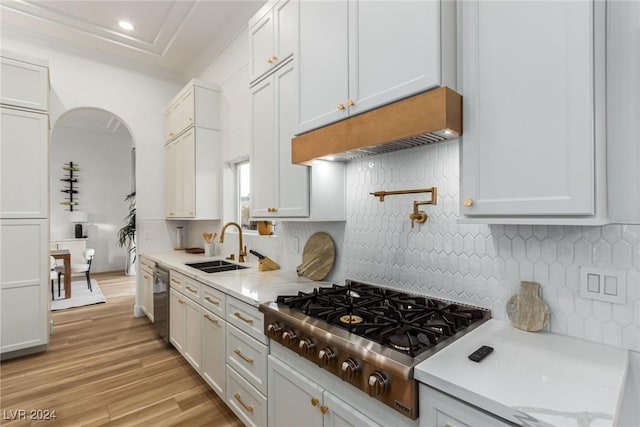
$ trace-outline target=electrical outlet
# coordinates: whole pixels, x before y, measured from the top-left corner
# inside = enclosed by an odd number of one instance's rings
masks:
[[[291,241],[291,248],[292,252],[297,253],[299,253],[299,240],[297,237],[293,237]]]
[[[580,266],[580,297],[619,304],[625,304],[626,300],[626,283],[625,272],[594,267]]]

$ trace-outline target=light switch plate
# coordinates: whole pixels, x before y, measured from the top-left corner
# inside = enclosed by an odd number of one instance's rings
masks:
[[[624,271],[607,269],[595,267],[580,266],[580,296],[584,298],[619,304],[625,304],[626,298],[626,276]]]

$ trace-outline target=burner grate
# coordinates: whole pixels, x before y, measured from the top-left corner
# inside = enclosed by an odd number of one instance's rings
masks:
[[[294,296],[278,296],[277,303],[286,305],[290,308],[344,329],[350,332],[414,357],[463,330],[474,323],[483,319],[488,310],[459,304],[438,299],[406,293],[396,290],[363,283],[349,281],[343,286],[319,287],[308,293],[300,292]]]

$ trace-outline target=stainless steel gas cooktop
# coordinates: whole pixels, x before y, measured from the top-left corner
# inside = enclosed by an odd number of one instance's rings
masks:
[[[308,293],[300,292],[296,295],[279,296],[275,302],[262,304],[260,309],[265,315],[265,334],[301,356],[316,363],[356,387],[361,389],[407,416],[414,419],[418,417],[417,402],[417,384],[413,378],[413,367],[418,363],[471,330],[483,323],[491,317],[490,311],[486,309],[404,292],[375,285],[348,280],[344,286],[319,287]]]

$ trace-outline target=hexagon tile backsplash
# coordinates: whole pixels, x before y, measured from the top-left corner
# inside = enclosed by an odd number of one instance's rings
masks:
[[[343,236],[334,236],[334,240],[343,244],[341,261],[331,279],[353,278],[490,308],[495,318],[505,318],[505,304],[511,295],[519,291],[520,280],[537,281],[542,285],[542,297],[552,309],[550,331],[625,348],[640,351],[640,225],[609,225],[601,227],[571,226],[479,225],[459,224],[459,142],[451,141],[434,145],[354,160],[347,166],[347,221]],[[579,267],[585,265],[626,271],[627,287],[626,303],[622,305],[584,299],[579,296]],[[392,196],[381,202],[369,192],[424,188],[437,185],[439,194],[437,206],[420,206],[429,216],[426,223],[412,227],[408,217],[414,200],[428,200],[428,194]],[[284,223],[283,236],[311,233],[315,227],[322,229],[322,225]],[[342,231],[334,226],[334,233]]]

